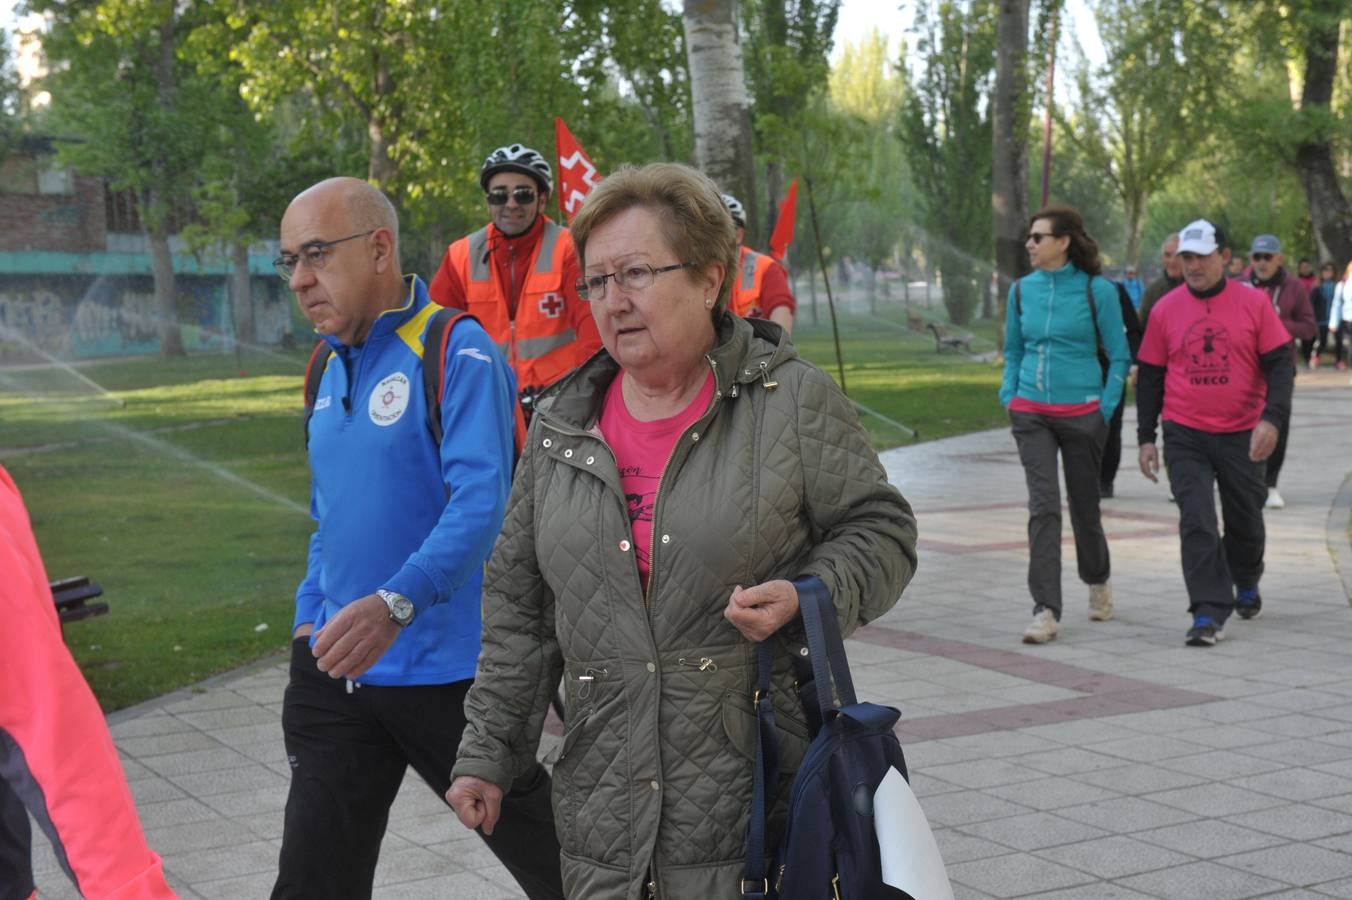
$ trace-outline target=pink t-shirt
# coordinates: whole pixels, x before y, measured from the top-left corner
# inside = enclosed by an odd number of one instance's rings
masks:
[[[694,400],[681,412],[671,417],[652,421],[639,421],[631,415],[625,404],[621,387],[622,377],[616,377],[606,392],[599,422],[601,433],[614,454],[627,501],[636,561],[645,592],[650,570],[653,529],[653,517],[660,482],[665,466],[682,434],[705,413],[713,398],[715,383],[712,371]]]
[[[1265,293],[1239,282],[1227,280],[1221,293],[1205,300],[1195,297],[1184,284],[1164,295],[1152,310],[1138,356],[1142,363],[1167,367],[1162,419],[1214,434],[1252,430],[1259,422],[1266,398],[1266,380],[1258,357],[1287,344],[1291,339]]]

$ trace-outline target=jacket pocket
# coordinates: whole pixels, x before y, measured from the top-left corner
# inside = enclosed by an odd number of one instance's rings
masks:
[[[728,691],[725,695],[722,712],[724,732],[732,746],[750,761],[755,760],[759,724],[751,697],[736,691]],[[806,721],[800,716],[787,712],[783,706],[776,704],[774,709],[776,733],[779,740],[780,768],[781,773],[791,773],[796,771],[810,741],[809,730]]]

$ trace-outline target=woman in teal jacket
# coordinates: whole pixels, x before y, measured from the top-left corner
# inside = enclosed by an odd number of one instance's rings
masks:
[[[1034,271],[1014,285],[1007,300],[1004,376],[999,398],[1008,411],[1025,473],[1029,496],[1029,588],[1034,602],[1033,619],[1022,635],[1026,643],[1042,643],[1055,638],[1061,616],[1061,511],[1057,461],[1059,453],[1065,479],[1080,579],[1090,586],[1089,617],[1097,622],[1113,617],[1109,551],[1100,518],[1099,471],[1109,421],[1123,397],[1124,383],[1131,361],[1115,287],[1102,277],[1098,249],[1077,212],[1068,206],[1051,206],[1033,215],[1025,245]],[[1106,377],[1098,359],[1101,351],[1108,361]]]

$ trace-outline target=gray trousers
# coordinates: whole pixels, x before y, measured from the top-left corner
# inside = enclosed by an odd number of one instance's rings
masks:
[[[1012,430],[1026,477],[1029,499],[1029,556],[1028,584],[1034,603],[1034,614],[1045,608],[1052,610],[1059,622],[1062,610],[1061,583],[1061,502],[1058,475],[1058,453],[1064,470],[1070,518],[1075,541],[1079,579],[1090,585],[1105,583],[1110,577],[1110,554],[1101,522],[1099,484],[1101,460],[1108,427],[1099,412],[1072,418],[1011,411]]]

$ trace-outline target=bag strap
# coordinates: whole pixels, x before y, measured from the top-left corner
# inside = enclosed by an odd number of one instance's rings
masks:
[[[813,670],[819,708],[824,718],[827,711],[838,708],[832,699],[832,681],[842,705],[850,705],[857,702],[834,605],[826,588],[817,578],[798,585],[799,603],[807,637],[809,652]]]
[[[753,699],[758,725],[755,763],[753,773],[753,792],[746,841],[746,858],[740,889],[743,900],[763,900],[770,895],[765,850],[768,812],[773,805],[777,786],[779,763],[779,750],[772,699],[770,692],[774,650],[772,637],[757,644],[757,689]]]
[[[762,900],[769,895],[765,861],[766,819],[774,801],[778,778],[779,754],[771,692],[774,645],[773,636],[757,644],[757,686],[754,703],[758,726],[752,802],[748,824],[744,872],[740,887],[743,900]],[[827,589],[818,578],[794,581],[807,637],[816,693],[817,721],[823,721],[827,711],[837,709],[832,699],[832,680],[843,705],[855,704],[856,698],[833,602]],[[810,695],[803,691],[802,701],[810,703]]]
[[[446,348],[451,327],[467,312],[463,309],[446,307],[439,310],[431,317],[423,338],[424,347],[422,368],[427,426],[435,446],[440,446],[442,437],[441,404],[445,383],[446,361]]]
[[[320,383],[325,370],[328,356],[332,352],[330,346],[322,339],[318,339],[313,347],[305,369],[303,393],[304,414],[302,423],[305,446],[308,447],[308,426],[314,410]]]

